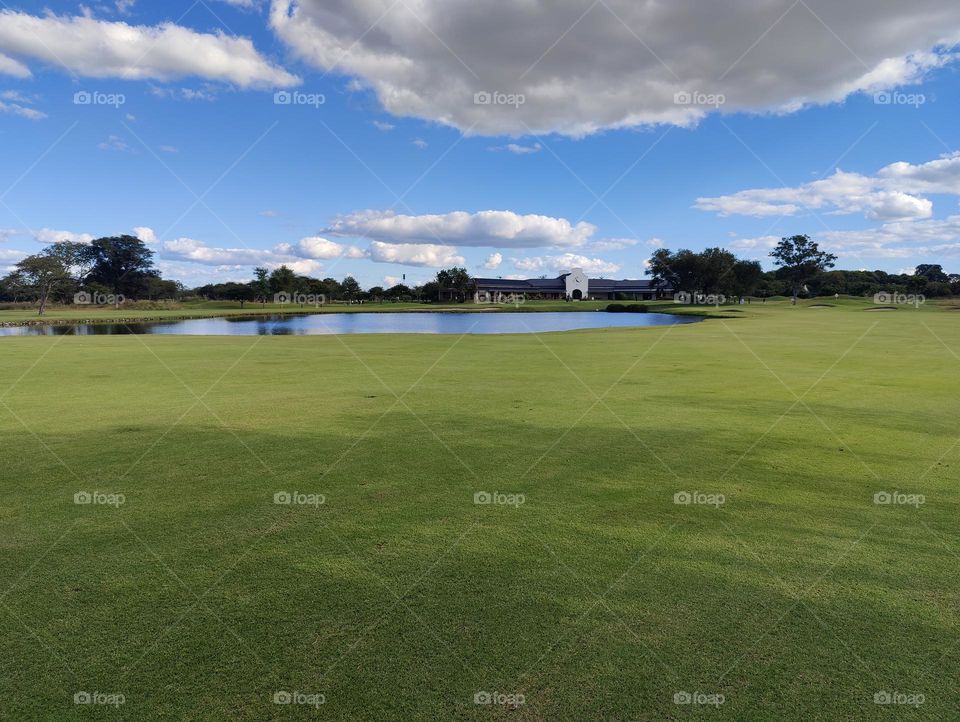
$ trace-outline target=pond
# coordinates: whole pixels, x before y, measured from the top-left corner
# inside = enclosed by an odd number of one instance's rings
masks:
[[[521,334],[601,328],[619,328],[696,323],[701,318],[654,313],[564,312],[513,312],[479,313],[436,312],[384,313],[366,312],[292,315],[244,316],[135,323],[60,324],[8,327],[0,328],[0,336],[148,334],[192,335],[316,335],[378,333],[468,334]]]

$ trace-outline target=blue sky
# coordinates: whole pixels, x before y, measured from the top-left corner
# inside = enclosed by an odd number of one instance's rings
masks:
[[[686,0],[662,8],[616,0],[513,3],[490,0],[478,16],[475,3],[432,0],[207,0],[203,2],[121,2],[12,4],[0,16],[0,263],[6,268],[51,240],[135,233],[152,245],[164,275],[190,284],[250,278],[252,266],[286,263],[311,276],[356,276],[363,285],[426,281],[441,267],[461,262],[479,276],[550,276],[576,265],[606,277],[643,277],[645,261],[656,247],[699,249],[719,245],[762,262],[779,236],[807,232],[840,256],[839,267],[898,271],[933,262],[960,273],[960,135],[956,49],[960,34],[960,6],[935,0],[911,4],[850,0],[841,11],[824,2],[730,2],[721,18]],[[482,92],[503,94],[487,105]]]

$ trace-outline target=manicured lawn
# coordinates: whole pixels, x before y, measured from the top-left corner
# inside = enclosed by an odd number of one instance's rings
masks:
[[[678,327],[518,336],[173,337],[142,336],[0,338],[0,580],[0,719],[155,719],[237,720],[656,719],[716,718],[733,720],[952,719],[960,705],[960,444],[960,313],[941,306],[873,313],[866,302],[844,300],[829,308],[772,304],[727,309],[727,317]],[[123,706],[74,705],[77,691],[123,694]],[[277,691],[324,695],[322,706],[273,704]],[[880,692],[925,695],[920,707],[874,704]],[[325,495],[321,506],[274,504],[276,492]],[[121,506],[73,503],[80,491],[125,495]],[[877,492],[923,494],[924,504],[874,504]],[[724,695],[722,706],[674,704],[676,694]],[[474,504],[476,492],[523,495],[523,504]],[[673,503],[681,492],[724,496],[722,506]],[[481,691],[513,695],[519,706],[473,704]]]

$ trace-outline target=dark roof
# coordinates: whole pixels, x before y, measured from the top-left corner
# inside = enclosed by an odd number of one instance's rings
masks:
[[[564,292],[566,288],[566,273],[556,278],[548,279],[511,279],[477,278],[472,279],[475,286],[478,290],[506,290],[520,292],[534,292],[541,291]],[[629,293],[652,292],[658,289],[669,290],[669,285],[664,283],[648,279],[588,279],[588,293],[611,293],[618,292]]]

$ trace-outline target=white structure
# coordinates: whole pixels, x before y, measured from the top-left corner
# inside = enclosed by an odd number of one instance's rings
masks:
[[[588,280],[582,269],[578,268],[574,268],[565,278],[566,297],[571,299],[578,300],[589,298],[588,291]]]

